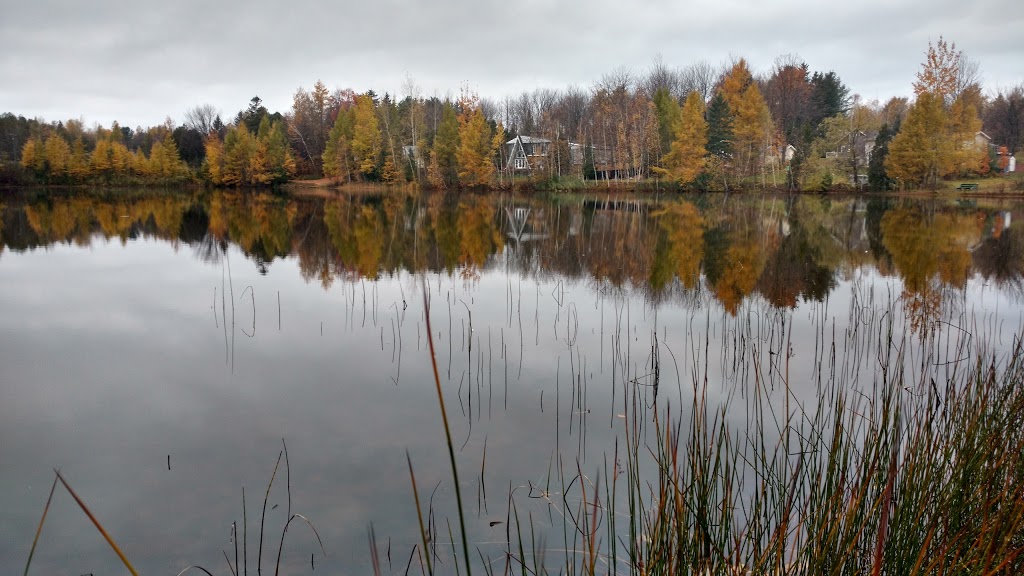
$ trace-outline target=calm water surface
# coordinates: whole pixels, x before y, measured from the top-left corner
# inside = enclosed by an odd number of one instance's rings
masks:
[[[291,524],[281,563],[292,573],[369,573],[368,529],[372,524],[386,573],[403,573],[418,535],[406,454],[414,465],[422,499],[433,499],[441,549],[449,541],[444,517],[456,521],[444,436],[429,360],[423,293],[428,293],[436,354],[458,456],[471,541],[499,560],[505,543],[510,490],[521,514],[533,513],[539,530],[554,523],[548,547],[564,548],[553,488],[562,472],[592,482],[612,466],[627,411],[688,413],[695,383],[706,382],[710,400],[741,405],[756,379],[773,384],[785,378],[800,410],[828,409],[818,390],[828,378],[852,385],[873,379],[872,345],[882,322],[896,318],[911,382],[948,377],[983,341],[1005,354],[1021,326],[1024,205],[1017,202],[755,196],[532,198],[392,194],[302,198],[235,192],[161,194],[106,191],[94,193],[6,193],[0,207],[0,564],[10,570],[23,566],[56,468],[60,469],[143,574],[175,574],[193,563],[225,575],[241,540],[244,487],[249,570],[255,571],[263,498],[285,439],[290,475],[282,462],[268,500],[262,570],[274,564],[288,508],[313,520],[328,552],[324,559],[308,527]],[[57,491],[32,565],[36,574],[120,574],[118,560],[66,493]],[[732,426],[744,428],[743,409],[730,411]],[[781,385],[771,401],[787,406]],[[833,353],[840,368],[826,369]]]

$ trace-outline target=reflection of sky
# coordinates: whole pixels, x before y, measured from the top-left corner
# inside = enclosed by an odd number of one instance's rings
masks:
[[[0,566],[18,566],[25,559],[55,466],[59,467],[144,573],[174,573],[193,562],[224,573],[222,549],[234,560],[229,525],[241,519],[241,488],[246,487],[252,568],[262,499],[282,438],[288,441],[293,509],[310,517],[323,536],[332,573],[367,572],[366,528],[373,522],[382,549],[391,537],[394,570],[401,571],[415,537],[415,516],[404,455],[409,450],[424,501],[447,475],[447,458],[429,366],[420,288],[414,276],[336,285],[328,291],[302,280],[295,260],[276,261],[265,277],[234,248],[222,264],[210,265],[161,241],[95,242],[87,249],[58,244],[44,251],[5,254],[0,266],[0,439],[0,511]],[[581,282],[511,278],[492,269],[477,280],[430,276],[433,335],[457,447],[473,541],[490,542],[504,539],[504,530],[487,522],[505,519],[508,488],[544,482],[556,448],[568,470],[598,471],[621,431],[626,397],[633,389],[652,401],[651,352],[654,332],[662,349],[659,406],[687,412],[693,382],[707,375],[709,398],[743,403],[758,377],[767,387],[780,383],[787,343],[792,393],[813,409],[817,375],[814,364],[836,339],[842,350],[850,316],[874,323],[903,287],[867,268],[840,282],[826,301],[779,312],[759,298],[749,299],[734,319],[707,297],[651,308],[638,293]],[[37,573],[113,573],[118,562],[66,495],[57,493],[34,563]],[[975,332],[988,334],[1007,347],[1020,322],[1021,307],[992,286],[973,279],[958,297],[949,324],[976,317]],[[264,560],[272,563],[287,502],[282,468],[270,498]],[[301,526],[289,532],[286,555],[294,564],[306,563],[315,546]],[[455,518],[450,484],[444,481],[434,502],[440,514]],[[742,367],[754,355],[773,366],[758,376]],[[482,464],[489,501],[477,511]],[[940,348],[950,342],[936,336],[918,349]],[[235,305],[222,306],[224,288],[233,294]],[[516,489],[525,506],[544,507]],[[465,344],[472,312],[472,353]],[[782,398],[781,388],[769,393],[774,403]],[[849,338],[870,339],[867,329]],[[858,365],[871,366],[866,352]],[[742,413],[730,421],[742,426]]]

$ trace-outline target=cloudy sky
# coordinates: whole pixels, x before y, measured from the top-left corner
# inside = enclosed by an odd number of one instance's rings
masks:
[[[516,0],[500,2],[489,0],[342,0],[333,2],[248,0],[147,2],[143,1],[5,0],[0,25],[0,110],[49,120],[79,117],[106,125],[115,120],[129,126],[157,124],[168,115],[179,123],[186,108],[209,102],[230,118],[257,94],[271,110],[287,111],[296,88],[322,80],[329,87],[399,93],[408,74],[424,95],[454,93],[465,83],[493,100],[539,87],[589,86],[604,73],[623,68],[643,73],[659,55],[669,66],[683,66],[702,59],[717,65],[735,56],[745,57],[756,71],[767,71],[778,54],[798,54],[815,70],[835,70],[852,90],[869,100],[907,94],[929,40],[944,35],[980,63],[987,91],[1024,82],[1024,9],[1017,0],[863,0],[852,2],[797,0]]]

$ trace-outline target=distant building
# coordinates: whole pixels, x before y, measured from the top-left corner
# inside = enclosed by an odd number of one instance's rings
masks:
[[[505,143],[507,164],[513,171],[524,171],[543,170],[547,165],[552,142],[548,139],[537,137],[519,135]]]
[[[420,153],[418,146],[414,145],[407,145],[402,147],[402,154],[406,162],[412,165],[417,169],[421,169],[425,167],[425,163]]]

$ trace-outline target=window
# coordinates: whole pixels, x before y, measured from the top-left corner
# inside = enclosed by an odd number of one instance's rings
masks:
[[[527,159],[522,157],[517,157],[514,161],[514,165],[515,169],[525,169],[528,167],[527,163]]]

